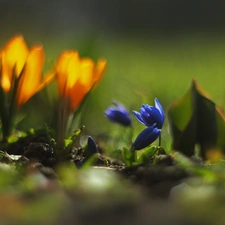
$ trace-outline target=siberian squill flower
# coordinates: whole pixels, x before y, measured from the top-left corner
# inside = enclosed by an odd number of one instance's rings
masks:
[[[97,145],[94,139],[90,136],[89,135],[87,143],[86,150],[87,151],[85,155],[89,157],[93,155],[94,154],[99,153]]]
[[[148,146],[153,142],[159,137],[160,137],[161,131],[165,118],[164,111],[162,107],[157,98],[155,98],[155,106],[150,106],[147,104],[143,104],[141,108],[140,109],[140,113],[136,111],[132,111],[137,120],[144,125],[148,127],[142,131],[135,140],[132,145],[132,150],[139,150],[144,148]]]
[[[114,107],[109,107],[105,112],[105,116],[112,122],[117,123],[124,126],[130,126],[131,124],[131,120],[130,116],[128,112],[124,106],[113,101]]]
[[[157,98],[154,99],[155,103],[155,106],[150,106],[147,104],[142,104],[142,106],[140,109],[140,113],[136,111],[133,110],[132,112],[138,121],[144,125],[148,127],[153,126],[153,125],[159,129],[161,129],[163,125],[165,118],[164,111],[162,107]]]
[[[18,35],[13,38],[8,42],[6,44],[0,52],[1,64],[1,74],[0,83],[1,87],[5,93],[16,93],[16,103],[17,107],[22,105],[29,100],[32,96],[38,92],[54,79],[54,75],[42,77],[42,71],[44,64],[45,59],[44,50],[41,45],[37,45],[33,46],[29,49],[27,45],[22,36]]]
[[[93,60],[89,58],[80,58],[78,51],[64,51],[59,57],[55,67],[55,71],[58,87],[59,94],[61,99],[65,102],[69,101],[70,112],[73,112],[78,107],[85,97],[88,92],[98,84],[102,77],[104,73],[106,66],[106,59],[101,59],[95,64]]]

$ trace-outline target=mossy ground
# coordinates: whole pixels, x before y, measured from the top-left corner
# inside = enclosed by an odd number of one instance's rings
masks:
[[[188,214],[183,208],[179,208],[179,202],[172,200],[170,194],[173,187],[180,184],[192,175],[178,166],[170,155],[163,154],[157,156],[157,163],[153,164],[126,167],[124,163],[120,161],[106,157],[103,153],[99,155],[92,166],[84,169],[81,165],[84,165],[87,160],[82,154],[81,149],[71,152],[69,157],[59,162],[47,138],[42,133],[35,136],[23,138],[16,143],[10,145],[7,150],[9,155],[2,153],[0,168],[2,176],[0,193],[0,197],[2,204],[0,208],[0,223],[5,224],[77,224],[81,225],[92,224],[150,224],[198,224],[188,218]],[[21,157],[15,160],[13,157],[19,153]],[[11,175],[11,179],[6,178]]]

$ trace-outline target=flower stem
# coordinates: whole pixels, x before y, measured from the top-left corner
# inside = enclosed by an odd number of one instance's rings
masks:
[[[131,146],[130,151],[131,152],[130,159],[130,165],[136,164],[135,163],[137,160],[137,151],[132,147],[134,146]]]
[[[159,142],[158,146],[161,146],[161,131],[159,137]]]
[[[70,113],[70,107],[69,109],[70,104],[68,100],[69,99],[60,99],[56,108],[56,116],[57,120],[56,125],[56,139],[60,149],[62,150],[64,147],[64,139],[66,138],[66,134],[67,124]]]

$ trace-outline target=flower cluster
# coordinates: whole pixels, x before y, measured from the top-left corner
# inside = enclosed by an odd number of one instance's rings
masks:
[[[142,149],[148,146],[153,142],[159,137],[160,137],[161,131],[165,118],[164,111],[162,107],[157,98],[155,98],[155,106],[150,106],[147,104],[142,104],[142,107],[140,108],[140,112],[135,111],[133,110],[132,112],[138,121],[142,124],[146,126],[148,127],[142,131],[137,137],[133,143],[131,147],[132,151]],[[130,126],[131,128],[131,120],[130,116],[128,112],[124,106],[113,101],[114,107],[109,107],[105,112],[105,116],[112,122],[117,123],[124,126]]]
[[[87,94],[91,89],[95,88],[101,79],[106,67],[106,60],[101,59],[95,64],[90,58],[80,58],[78,51],[64,51],[59,57],[53,69],[46,75],[42,78],[45,59],[44,49],[42,45],[35,45],[29,48],[21,35],[18,35],[8,41],[0,51],[0,114],[4,140],[8,137],[12,128],[13,112],[24,104],[34,95],[55,79],[58,82],[59,102],[61,102],[61,107],[55,110],[63,112],[58,114],[63,120],[66,125],[70,114],[74,112],[82,102]],[[66,108],[67,113],[64,112]]]
[[[55,79],[57,83],[59,96],[57,104],[56,133],[59,133],[58,141],[62,143],[66,133],[69,117],[74,111],[76,111],[84,100],[86,95],[97,86],[103,75],[106,67],[106,59],[99,59],[96,64],[91,58],[80,58],[78,51],[65,51],[60,54],[52,70],[43,76],[43,69],[45,62],[45,53],[42,45],[35,45],[30,48],[27,45],[22,36],[18,35],[7,42],[4,47],[0,50],[0,112],[3,134],[3,138],[8,138],[12,124],[13,112],[24,104],[34,95],[41,90],[47,85]],[[155,106],[150,106],[144,103],[139,112],[133,111],[134,115],[138,121],[147,127],[137,137],[132,146],[132,150],[139,150],[149,145],[159,137],[165,118],[163,109],[157,98],[155,100]],[[105,116],[112,122],[117,123],[123,126],[131,128],[131,119],[128,111],[123,105],[113,102],[114,107],[109,107],[105,112]],[[89,138],[89,145],[94,146],[91,141]]]
[[[144,148],[151,144],[153,142],[160,136],[162,127],[165,119],[164,111],[162,107],[157,98],[155,98],[155,106],[150,106],[144,103],[140,109],[140,112],[134,111],[132,111],[137,120],[144,125],[148,127],[142,131],[137,137],[132,146],[132,150],[139,150]]]

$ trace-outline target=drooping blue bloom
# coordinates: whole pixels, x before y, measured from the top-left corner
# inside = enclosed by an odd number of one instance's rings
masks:
[[[130,126],[131,124],[131,120],[130,116],[128,112],[124,106],[113,101],[114,107],[109,107],[105,112],[105,116],[112,122],[117,123],[124,126]]]
[[[155,103],[155,106],[150,106],[147,104],[142,104],[142,106],[140,109],[140,113],[136,111],[133,110],[132,112],[138,121],[144,125],[148,127],[155,125],[156,128],[161,129],[163,125],[165,118],[164,111],[162,107],[157,98],[154,99]]]
[[[150,126],[142,131],[137,137],[133,144],[132,145],[132,150],[139,150],[144,148],[148,146],[158,138],[160,134],[161,130],[154,126]]]
[[[96,154],[94,153],[98,153],[98,149],[96,143],[92,137],[90,135],[88,138],[87,147],[90,154],[91,155]]]

